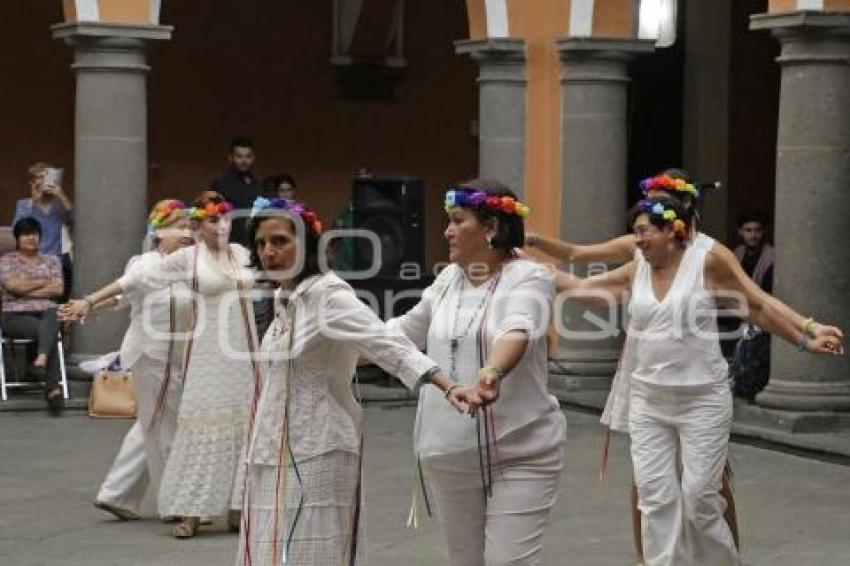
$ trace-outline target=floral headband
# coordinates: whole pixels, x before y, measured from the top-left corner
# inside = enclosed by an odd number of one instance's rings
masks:
[[[521,218],[527,217],[530,212],[530,207],[510,196],[493,196],[481,191],[464,187],[455,187],[448,190],[445,195],[444,207],[447,213],[459,207],[470,208],[517,215]]]
[[[184,211],[188,208],[183,202],[175,199],[169,199],[158,204],[154,210],[150,215],[148,219],[148,233],[153,233],[162,227],[166,221],[172,217],[175,211]]]
[[[670,223],[675,233],[679,238],[684,239],[687,237],[687,226],[685,222],[677,217],[677,213],[673,209],[665,208],[662,203],[651,199],[640,200],[637,206],[643,212],[661,218]]]
[[[685,192],[692,194],[694,198],[698,198],[700,194],[695,185],[687,182],[683,179],[664,174],[644,179],[639,184],[640,188],[645,195],[652,191]]]
[[[192,207],[189,211],[190,218],[197,220],[203,220],[212,217],[219,217],[225,215],[233,210],[233,205],[226,201],[222,201],[218,203],[208,202],[204,207]]]
[[[317,234],[321,234],[323,230],[322,224],[317,214],[313,210],[303,203],[293,200],[278,198],[271,198],[257,197],[253,203],[252,210],[250,215],[252,219],[263,212],[270,210],[277,210],[286,211],[300,216],[301,218],[310,229]]]

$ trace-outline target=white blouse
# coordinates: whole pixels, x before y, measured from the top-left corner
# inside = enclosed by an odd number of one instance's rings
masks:
[[[528,346],[518,364],[503,378],[499,400],[491,406],[496,438],[502,440],[512,432],[535,423],[544,428],[538,436],[541,442],[563,442],[563,425],[557,400],[548,392],[547,333],[554,296],[554,274],[539,264],[526,260],[514,260],[505,264],[500,273],[478,287],[473,287],[462,269],[453,264],[442,271],[432,285],[424,291],[421,301],[407,313],[390,321],[389,326],[402,332],[428,353],[453,380],[464,385],[477,383],[477,374],[494,342],[509,331],[522,330],[528,334]],[[448,404],[440,391],[430,387],[421,390],[415,435],[418,456],[424,457],[458,453],[477,449],[479,441],[476,421],[459,413]],[[534,450],[542,447],[508,447],[503,445],[500,450],[520,454],[527,449]],[[456,353],[452,354],[452,342],[457,344]]]
[[[183,349],[183,341],[180,335],[185,329],[189,305],[188,288],[184,282],[177,281],[164,288],[156,290],[148,294],[141,293],[138,289],[129,291],[122,299],[130,305],[130,322],[121,345],[120,358],[124,367],[131,367],[143,355],[159,361],[165,361],[168,355],[170,323],[170,301],[173,293],[175,301],[175,310],[174,329],[176,334],[173,363],[180,363]],[[145,273],[154,273],[158,271],[165,256],[156,250],[141,255],[133,256],[128,262],[125,272],[126,278],[143,277]]]
[[[350,286],[333,273],[305,278],[288,297],[285,291],[278,289],[275,298],[275,318],[265,335],[260,349],[262,386],[248,452],[248,461],[257,464],[276,465],[279,461],[284,418],[287,402],[291,412],[289,421],[290,445],[298,461],[336,450],[359,453],[361,437],[361,409],[353,395],[351,385],[359,357],[363,356],[399,378],[408,388],[415,388],[421,376],[436,365],[404,336],[391,330],[364,304],[358,299]]]

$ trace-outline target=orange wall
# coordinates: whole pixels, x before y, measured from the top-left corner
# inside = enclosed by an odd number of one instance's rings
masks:
[[[634,0],[596,0],[594,7],[592,30],[595,37],[607,37],[630,38],[634,37],[636,27],[634,23]]]
[[[824,11],[850,11],[850,0],[825,0],[824,5]]]
[[[768,8],[769,12],[779,12],[796,10],[797,0],[770,0]]]
[[[466,4],[467,8],[469,25],[469,39],[484,39],[487,35],[487,26],[485,0],[466,0]]]
[[[405,35],[408,68],[396,102],[355,103],[336,100],[330,65],[331,6],[329,2],[281,2],[277,0],[253,0],[250,9],[234,10],[230,0],[212,0],[202,4],[164,1],[161,22],[176,26],[172,41],[158,43],[152,51],[149,90],[150,201],[168,196],[189,199],[225,168],[228,139],[235,135],[251,135],[257,144],[257,174],[264,175],[286,170],[294,174],[301,188],[300,196],[312,203],[328,225],[349,200],[351,175],[362,165],[375,172],[415,175],[426,179],[426,253],[429,263],[444,259],[442,188],[450,183],[476,175],[478,141],[470,133],[470,125],[476,114],[477,92],[474,63],[454,53],[453,41],[468,36],[465,8],[434,2],[408,2]],[[10,54],[25,48],[29,56],[0,58],[0,128],[7,142],[0,156],[0,225],[10,222],[15,199],[27,196],[26,167],[35,160],[48,159],[66,167],[66,178],[72,181],[74,93],[70,48],[50,38],[49,25],[63,20],[59,3],[15,3],[6,8],[6,15],[17,24],[3,36],[9,47],[0,53]]]
[[[525,195],[532,212],[528,224],[531,229],[547,234],[558,234],[560,221],[561,171],[561,113],[560,63],[553,39],[566,35],[569,24],[569,0],[539,0],[532,2],[521,0],[508,0],[510,36],[524,38],[526,42],[527,72],[526,111],[527,119],[526,132]]]

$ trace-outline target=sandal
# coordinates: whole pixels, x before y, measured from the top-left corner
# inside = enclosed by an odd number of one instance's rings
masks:
[[[60,416],[64,407],[64,401],[61,388],[57,385],[46,390],[44,394],[47,404],[49,413],[54,416]]]
[[[231,532],[239,532],[241,528],[241,510],[229,510],[228,513],[227,520],[228,530]]]
[[[122,521],[140,520],[140,515],[136,512],[125,509],[97,500],[95,500],[93,504],[96,508],[110,513]]]
[[[174,537],[180,539],[185,539],[194,537],[196,535],[200,521],[198,517],[184,517],[181,523],[175,526],[172,532]]]

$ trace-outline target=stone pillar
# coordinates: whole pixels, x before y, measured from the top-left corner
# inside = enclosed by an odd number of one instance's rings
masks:
[[[799,12],[752,15],[750,28],[754,30],[771,30],[781,43],[781,54],[777,60],[781,67],[781,85],[777,143],[775,241],[777,253],[774,276],[774,293],[797,311],[843,327],[846,333],[850,322],[850,252],[847,245],[850,240],[850,51],[850,13]],[[801,353],[782,340],[774,339],[772,343],[771,375],[769,385],[756,399],[764,407],[797,411],[850,411],[850,356],[817,356]]]
[[[507,184],[523,197],[525,180],[526,74],[525,63],[525,48],[523,39],[507,38],[491,38],[482,40],[463,40],[455,43],[457,53],[469,55],[479,66],[479,176],[499,180]]]
[[[627,113],[628,63],[635,54],[654,52],[653,40],[590,38],[563,38],[557,42],[562,64],[562,159],[561,238],[574,243],[592,243],[601,242],[623,234],[626,228],[627,174]],[[563,397],[574,398],[577,393],[585,398],[580,401],[596,404],[607,394],[620,352],[621,336],[595,337],[562,336],[557,353],[549,360],[553,391]],[[568,302],[563,309],[563,325],[572,333],[601,333],[600,324],[591,322],[587,317],[599,317],[615,330],[618,326],[616,318],[619,309],[588,309]],[[564,267],[580,275],[607,267],[603,265],[572,264]]]
[[[76,22],[53,25],[53,38],[63,40],[74,49],[73,69],[76,75],[75,158],[74,295],[79,296],[105,285],[121,274],[128,258],[139,253],[144,235],[147,206],[147,102],[146,81],[149,68],[146,62],[146,52],[149,41],[170,39],[172,27],[158,25]],[[73,338],[73,352],[80,357],[117,349],[126,327],[126,316],[105,316],[96,324],[76,326]]]

